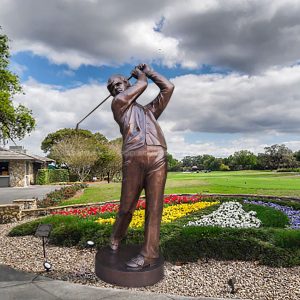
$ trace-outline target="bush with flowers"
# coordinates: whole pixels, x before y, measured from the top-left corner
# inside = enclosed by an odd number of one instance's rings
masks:
[[[170,195],[164,198],[164,210],[161,229],[161,249],[165,258],[170,261],[194,261],[200,258],[258,260],[262,263],[274,266],[287,266],[300,265],[300,230],[288,228],[289,220],[285,213],[269,205],[257,205],[257,203],[246,203],[241,199],[234,199],[239,201],[230,204],[227,199],[212,197],[204,197],[199,195],[187,196]],[[119,203],[108,203],[98,206],[54,212],[52,216],[42,218],[17,226],[10,232],[11,236],[33,234],[40,223],[53,223],[53,229],[50,236],[50,242],[57,245],[66,246],[85,246],[87,240],[94,240],[98,248],[108,244],[113,222],[119,209]],[[144,237],[143,226],[145,207],[146,203],[144,199],[139,199],[127,236],[126,243],[141,243]],[[188,225],[201,225],[202,226],[185,226]],[[290,205],[287,201],[284,206]],[[278,219],[283,219],[279,223]]]

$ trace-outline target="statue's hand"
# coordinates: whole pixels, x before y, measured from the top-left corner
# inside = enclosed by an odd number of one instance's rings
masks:
[[[151,67],[147,64],[140,64],[136,67],[139,68],[141,70],[147,75],[152,71]]]
[[[138,79],[139,77],[144,75],[144,73],[137,67],[136,67],[131,71],[131,75],[135,78]]]

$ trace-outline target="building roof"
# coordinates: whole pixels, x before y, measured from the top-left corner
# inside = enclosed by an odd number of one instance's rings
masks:
[[[55,161],[46,157],[37,156],[37,155],[28,154],[24,152],[14,151],[3,148],[0,147],[0,161],[7,160],[28,160],[34,162],[38,162],[42,163],[49,162],[53,162]]]
[[[36,160],[38,160],[44,162],[54,162],[56,161],[47,157],[43,157],[36,155],[30,154],[26,154]]]

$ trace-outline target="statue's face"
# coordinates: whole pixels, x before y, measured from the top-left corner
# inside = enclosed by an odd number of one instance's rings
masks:
[[[109,79],[109,83],[108,88],[110,92],[114,97],[120,93],[121,93],[127,89],[129,85],[129,84],[123,77],[119,76],[114,76]]]
[[[113,85],[112,90],[112,91],[114,95],[115,96],[120,93],[124,91],[125,91],[126,87],[127,89],[127,84],[125,84],[125,82],[121,79],[117,79]]]

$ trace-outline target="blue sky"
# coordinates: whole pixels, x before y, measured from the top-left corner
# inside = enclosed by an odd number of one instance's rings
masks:
[[[120,73],[128,76],[135,65],[144,61],[175,83],[175,91],[171,101],[160,120],[168,144],[169,152],[179,159],[186,155],[209,154],[222,157],[242,149],[247,149],[256,153],[262,152],[264,147],[277,143],[284,143],[294,151],[300,149],[299,133],[300,129],[300,85],[300,42],[298,38],[300,31],[300,5],[298,1],[260,0],[223,1],[218,0],[156,1],[139,1],[135,0],[115,1],[88,0],[83,2],[78,0],[29,0],[25,1],[11,0],[0,0],[0,24],[3,33],[9,36],[12,55],[10,68],[20,77],[26,95],[17,95],[14,101],[25,105],[31,109],[37,121],[37,128],[32,134],[19,143],[32,152],[41,155],[40,144],[44,137],[49,133],[65,127],[73,127],[89,111],[107,96],[106,81],[111,74]],[[103,132],[110,140],[120,135],[118,127],[113,119],[108,102],[82,124],[82,128]],[[148,88],[139,100],[142,104],[150,102],[159,90],[149,81]]]
[[[66,89],[96,81],[100,83],[106,83],[108,78],[113,74],[123,74],[129,76],[132,69],[133,69],[133,65],[129,64],[124,64],[116,66],[101,66],[83,65],[76,69],[72,69],[66,64],[55,64],[50,62],[45,56],[35,55],[29,51],[22,51],[11,56],[11,70],[19,74],[19,76],[22,82],[26,82],[29,78],[33,78],[44,84],[57,85],[61,86]],[[154,63],[150,65],[157,71],[163,74],[168,78],[190,74],[212,74],[216,73],[221,74],[227,74],[231,71],[227,68],[219,68],[209,65],[202,65],[201,67],[194,69],[183,68],[179,65],[171,67],[165,67],[160,64]],[[22,66],[19,71],[18,66]]]

